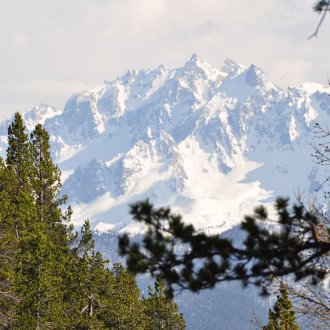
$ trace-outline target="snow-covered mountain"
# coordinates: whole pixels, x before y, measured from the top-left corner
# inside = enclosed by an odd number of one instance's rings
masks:
[[[27,128],[31,130],[37,122],[42,122],[50,134],[54,156],[63,171],[63,193],[67,194],[74,211],[74,222],[79,225],[88,217],[99,231],[118,229],[137,234],[142,228],[131,222],[128,212],[128,204],[148,197],[155,205],[170,205],[172,209],[182,214],[185,220],[208,232],[222,232],[240,222],[244,214],[249,213],[258,203],[272,201],[277,195],[292,196],[299,189],[308,197],[316,188],[325,175],[325,169],[317,167],[310,156],[315,120],[326,123],[330,113],[330,99],[324,87],[314,84],[307,84],[282,90],[270,81],[256,65],[244,66],[227,59],[221,70],[213,67],[194,54],[184,66],[173,70],[161,65],[155,70],[130,70],[123,76],[86,91],[75,94],[68,100],[63,111],[43,104],[24,114]],[[8,120],[0,125],[0,148],[3,156],[5,152]]]

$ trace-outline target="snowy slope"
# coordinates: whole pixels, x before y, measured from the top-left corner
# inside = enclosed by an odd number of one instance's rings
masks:
[[[330,104],[327,92],[322,86],[310,83],[282,90],[273,84],[256,65],[242,66],[228,59],[220,70],[213,67],[194,54],[183,67],[174,70],[161,66],[154,70],[130,70],[123,76],[86,91],[73,95],[67,102],[63,111],[59,111],[47,105],[41,105],[23,115],[29,130],[38,122],[43,123],[50,134],[55,158],[63,172],[63,193],[67,194],[74,211],[74,223],[79,226],[87,217],[98,230],[124,230],[134,234],[143,229],[131,222],[128,213],[128,204],[148,197],[155,205],[170,205],[172,209],[183,214],[185,220],[208,232],[222,232],[240,222],[244,214],[249,213],[258,203],[271,201],[278,195],[292,196],[299,189],[305,193],[307,199],[325,176],[324,169],[316,167],[310,156],[315,121],[326,122],[329,116]],[[5,154],[8,121],[0,125],[0,153]]]

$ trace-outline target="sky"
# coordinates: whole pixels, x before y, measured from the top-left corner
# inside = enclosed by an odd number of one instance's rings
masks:
[[[284,88],[311,80],[325,85],[330,74],[330,45],[329,41],[330,17],[326,19],[317,38],[306,40],[314,32],[320,17],[312,11],[314,0],[126,0],[58,0],[54,1],[36,0],[0,0],[0,120],[7,118],[17,111],[24,111],[42,103],[47,103],[62,110],[66,100],[73,94],[124,74],[129,69],[154,68],[162,64],[172,68],[183,66],[195,52],[211,65],[221,68],[223,62],[227,57],[244,65],[257,64],[275,84]]]

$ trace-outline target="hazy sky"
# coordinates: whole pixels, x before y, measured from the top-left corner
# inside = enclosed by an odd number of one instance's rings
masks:
[[[313,32],[320,18],[311,10],[314,0],[93,0],[28,0],[0,0],[0,119],[7,117],[14,112],[28,109],[43,102],[62,108],[67,98],[74,93],[122,74],[129,68],[153,68],[162,63],[172,68],[183,65],[195,52],[212,65],[220,67],[226,57],[233,58],[236,62],[248,65],[254,63],[262,68],[275,83],[283,87],[307,81],[326,83],[327,72],[330,76],[330,45],[329,40],[330,16],[324,24],[317,39],[307,41],[308,36]]]

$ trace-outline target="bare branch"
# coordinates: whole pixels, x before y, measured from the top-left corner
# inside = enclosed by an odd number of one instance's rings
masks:
[[[285,286],[292,302],[293,302],[295,312],[298,314],[301,320],[308,328],[319,329],[327,329],[330,321],[330,293],[329,288],[325,287],[322,282],[316,286],[310,285],[307,281],[301,282],[297,285],[290,284],[277,277],[274,281],[274,291],[279,291],[280,287]]]
[[[308,39],[309,40],[315,37],[316,38],[318,37],[318,33],[322,25],[324,20],[327,13],[330,9],[330,0],[324,3],[321,11],[323,11],[323,13],[319,22],[317,26],[315,31],[314,32]]]

